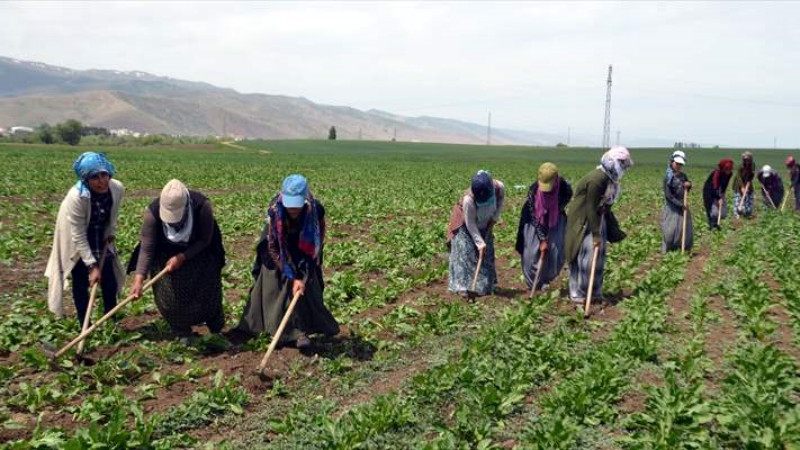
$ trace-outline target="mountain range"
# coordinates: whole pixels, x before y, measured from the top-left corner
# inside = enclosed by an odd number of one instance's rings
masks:
[[[350,107],[319,104],[302,97],[245,93],[201,82],[187,81],[137,71],[77,70],[0,56],[0,127],[23,126],[36,126],[43,123],[58,123],[71,118],[79,120],[87,125],[116,129],[123,128],[138,132],[204,136],[208,135],[276,139],[326,138],[330,127],[335,125],[339,139],[389,140],[435,142],[481,144],[487,140],[487,125],[426,116],[410,117],[372,109],[365,111]],[[561,135],[492,128],[491,140],[493,144],[552,145],[564,139]]]

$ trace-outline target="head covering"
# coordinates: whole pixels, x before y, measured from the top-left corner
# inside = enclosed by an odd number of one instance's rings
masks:
[[[609,177],[616,182],[622,179],[627,169],[628,168],[634,166],[628,149],[621,146],[614,146],[601,156],[601,164],[599,167],[604,170]]]
[[[752,160],[753,158],[753,153],[749,151],[746,151],[741,154],[743,160],[749,159]]]
[[[796,163],[796,162],[793,156],[788,156],[785,163],[787,167],[793,167]]]
[[[554,183],[558,177],[558,170],[556,165],[550,162],[546,162],[541,165],[538,170],[537,178],[539,190],[545,192],[549,192],[552,190]]]
[[[116,171],[114,166],[111,162],[107,160],[104,153],[89,152],[85,152],[78,157],[73,163],[72,168],[79,179],[75,186],[79,191],[81,197],[90,197],[90,191],[86,182],[93,176],[99,173],[107,173],[109,177],[113,177]]]
[[[285,208],[302,208],[305,203],[308,192],[307,181],[302,175],[296,174],[287,176],[282,184],[280,201]]]
[[[733,160],[729,158],[723,158],[718,163],[718,168],[713,173],[712,182],[712,186],[716,189],[720,188],[721,184],[720,175],[727,170],[732,170],[734,166]]]
[[[480,206],[484,206],[490,202],[491,202],[494,197],[494,184],[490,173],[484,170],[480,170],[472,177],[471,184],[471,191],[477,205]]]
[[[559,195],[560,179],[556,165],[548,162],[540,165],[537,178],[538,187],[534,201],[534,216],[537,224],[542,224],[547,220],[548,229],[552,229],[556,227],[559,216],[559,205],[558,201]]]
[[[159,213],[162,222],[173,224],[180,222],[182,220],[189,201],[189,192],[185,185],[180,181],[176,179],[172,179],[164,186],[160,194]]]
[[[621,146],[614,146],[601,156],[601,163],[597,168],[603,171],[609,178],[612,182],[608,186],[605,196],[605,203],[610,205],[617,201],[621,192],[621,187],[619,183],[628,168],[633,166],[633,162],[628,149]]]
[[[772,175],[773,171],[772,167],[768,165],[764,165],[762,168],[763,177],[766,178]]]
[[[674,171],[671,164],[673,162],[677,162],[684,165],[686,164],[686,156],[684,152],[680,150],[675,150],[672,154],[670,158],[670,162],[667,166],[665,174],[667,184],[671,183],[674,176]]]
[[[271,225],[268,228],[272,241],[278,243],[280,264],[284,276],[293,279],[301,275],[294,271],[304,266],[309,270],[308,259],[315,260],[320,256],[322,245],[322,234],[317,203],[312,194],[308,189],[304,178],[299,175],[292,175],[285,180],[284,186],[291,177],[299,177],[302,181],[295,178],[293,186],[303,185],[305,196],[299,207],[303,207],[303,213],[299,218],[302,222],[297,245],[304,259],[300,261],[293,261],[293,255],[289,248],[288,225],[289,218],[284,201],[287,197],[283,191],[272,200],[267,210],[267,223]],[[290,188],[287,192],[292,195],[297,195],[297,188],[293,192]]]

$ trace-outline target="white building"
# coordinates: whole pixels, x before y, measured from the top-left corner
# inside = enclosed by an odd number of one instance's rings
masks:
[[[30,127],[20,126],[12,126],[10,130],[10,134],[12,135],[33,133],[34,129]]]
[[[114,136],[131,136],[137,138],[141,136],[142,134],[138,132],[133,131],[126,128],[123,128],[119,129],[113,129],[109,130],[109,133]]]

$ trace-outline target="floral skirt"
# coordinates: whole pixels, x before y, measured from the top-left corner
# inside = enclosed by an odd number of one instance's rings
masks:
[[[471,236],[464,225],[458,229],[451,242],[449,269],[449,290],[453,292],[472,292],[472,283],[478,260],[477,248]],[[489,233],[485,239],[486,249],[484,257],[478,276],[475,292],[479,295],[487,295],[493,293],[497,280],[495,264],[495,255],[493,234]]]
[[[733,213],[735,218],[741,217],[750,217],[753,212],[753,191],[751,190],[744,196],[744,200],[742,203],[742,196],[740,192],[735,193],[733,198],[734,200],[733,206],[734,204]]]

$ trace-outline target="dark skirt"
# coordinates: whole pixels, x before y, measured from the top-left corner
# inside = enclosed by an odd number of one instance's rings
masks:
[[[191,335],[191,326],[205,323],[213,333],[220,332],[224,325],[224,316],[222,302],[221,267],[217,258],[209,251],[203,251],[192,259],[187,261],[176,271],[168,273],[153,285],[155,301],[159,311],[175,333],[182,336]],[[154,256],[153,265],[153,273],[159,273],[166,265],[169,257],[162,253]]]
[[[249,335],[257,335],[262,333],[275,334],[292,299],[292,283],[277,270],[271,270],[262,265],[250,293],[237,329]],[[321,273],[317,268],[310,274],[305,287],[305,293],[298,301],[291,317],[280,339],[281,343],[296,341],[301,335],[320,334],[333,336],[339,333],[339,324],[324,304],[323,299],[323,285]]]
[[[554,280],[560,272],[564,265],[565,259],[564,246],[567,220],[565,215],[562,214],[559,219],[555,228],[550,231],[548,239],[548,248],[543,265],[544,267],[540,276],[538,289]],[[529,223],[525,223],[523,231],[524,239],[524,249],[522,257],[522,270],[528,289],[530,289],[538,271],[543,268],[538,267],[540,255],[539,245],[540,243],[535,231],[535,227]]]

